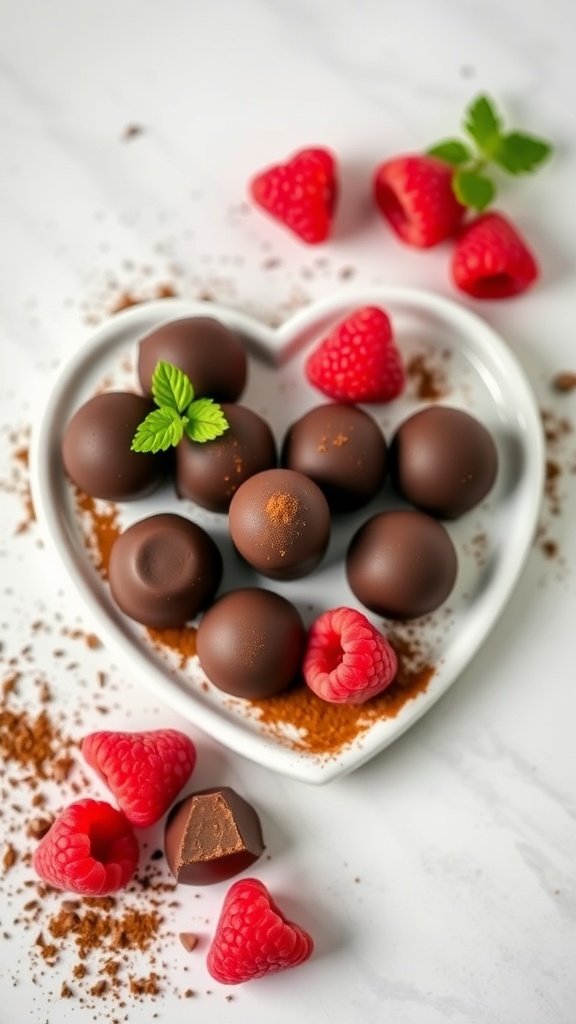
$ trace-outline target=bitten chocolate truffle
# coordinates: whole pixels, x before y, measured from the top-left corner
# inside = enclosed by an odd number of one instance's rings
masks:
[[[252,476],[242,484],[232,499],[229,511],[229,525],[231,538],[240,555],[251,565],[264,575],[278,579],[294,579],[310,573],[322,559],[328,543],[330,531],[330,514],[327,502],[319,487],[303,474],[288,469],[272,469]]]
[[[176,488],[179,497],[192,500],[203,507],[215,512],[226,512],[234,494],[241,484],[253,474],[276,466],[276,448],[272,432],[265,420],[250,409],[239,405],[222,403],[222,409],[229,425],[224,434],[205,444],[194,443],[185,436],[176,449]]]
[[[282,464],[311,478],[322,490],[332,511],[345,512],[362,507],[377,493],[383,484],[386,475],[387,449],[382,431],[372,417],[355,406],[337,403],[326,403],[313,408],[290,427],[285,436],[282,451]]]
[[[298,611],[287,599],[273,592],[258,588],[243,588],[226,594],[217,600],[201,618],[196,639],[196,649],[204,672],[216,687],[235,696],[250,699],[260,699],[279,693],[291,684],[298,673],[306,641],[306,632]]]
[[[229,787],[202,790],[177,803],[169,815],[165,830],[165,851],[168,864],[178,883],[201,885],[216,883],[228,879],[249,867],[258,859],[264,848],[261,826],[257,813],[250,804]]]
[[[244,346],[238,335],[217,320],[209,317],[195,317],[182,319],[166,324],[152,332],[140,341],[138,353],[138,373],[142,389],[146,395],[150,395],[152,378],[157,362],[163,360],[175,365],[187,374],[193,386],[196,397],[209,397],[221,402],[235,402],[245,387],[247,375],[247,358]]]
[[[411,619],[429,613],[445,601],[453,588],[457,573],[457,556],[452,542],[446,530],[438,521],[418,510],[384,512],[369,519],[355,534],[348,550],[346,567],[349,584],[359,601],[373,612],[392,619]]]
[[[108,576],[112,596],[122,611],[135,620],[147,626],[158,628],[178,627],[185,624],[210,603],[220,583],[222,572],[222,557],[212,538],[196,524],[176,514],[164,513],[145,518],[126,529],[114,542],[109,559]]]
[[[129,450],[137,427],[155,407],[152,402],[140,395],[127,392],[109,392],[96,395],[75,412],[65,429],[62,444],[62,457],[66,473],[81,490],[92,497],[113,501],[127,501],[141,498],[152,492],[160,483],[165,473],[166,461],[164,456],[139,453]]]
[[[491,490],[497,476],[498,458],[495,442],[483,424],[462,410],[443,406],[435,406],[418,411],[401,424],[393,438],[390,451],[391,477],[396,490],[406,500],[417,507],[441,518],[455,519],[476,506]]]

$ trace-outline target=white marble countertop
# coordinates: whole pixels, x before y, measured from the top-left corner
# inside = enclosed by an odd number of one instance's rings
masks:
[[[370,170],[387,155],[418,149],[456,129],[464,105],[480,90],[499,98],[511,120],[555,140],[557,156],[542,174],[502,193],[502,204],[525,230],[542,262],[543,277],[533,292],[515,301],[469,304],[503,335],[527,371],[541,406],[558,419],[576,420],[576,394],[556,395],[549,382],[559,370],[576,370],[574,331],[576,204],[574,10],[571,0],[509,2],[340,0],[329,3],[173,0],[161,3],[0,0],[0,352],[1,520],[0,575],[2,679],[21,673],[9,707],[38,712],[38,679],[48,680],[69,735],[102,727],[186,726],[114,665],[104,647],[89,647],[81,638],[90,628],[67,581],[50,570],[36,524],[26,526],[25,468],[19,454],[54,371],[110,312],[124,293],[147,299],[164,285],[189,298],[207,296],[275,322],[310,300],[354,284],[407,284],[457,298],[447,274],[447,248],[422,253],[401,247],[368,210]],[[170,1020],[231,1021],[387,1021],[399,1024],[571,1024],[576,1018],[576,768],[574,668],[576,437],[568,432],[552,444],[549,455],[560,466],[558,510],[543,501],[542,528],[516,592],[483,649],[444,698],[396,744],[352,776],[317,789],[265,771],[196,734],[202,757],[197,783],[232,782],[262,811],[270,856],[259,874],[315,936],[317,952],[306,967],[228,992],[208,979],[202,950],[186,955],[174,939],[159,947],[163,992],[155,999],[93,997],[60,999],[61,984],[70,977],[65,955],[52,967],[39,967],[33,939],[46,924],[20,925],[30,872],[22,860],[31,794],[24,785],[11,788],[12,764],[3,778],[6,836],[21,858],[0,877],[0,931],[11,936],[2,943],[0,1021]],[[253,171],[310,143],[330,145],[342,160],[343,197],[335,239],[320,249],[307,249],[246,204],[245,183]],[[223,894],[210,888],[197,903],[179,891],[180,909],[164,910],[171,930],[191,930],[211,932]],[[558,545],[556,557],[546,557],[541,539]]]

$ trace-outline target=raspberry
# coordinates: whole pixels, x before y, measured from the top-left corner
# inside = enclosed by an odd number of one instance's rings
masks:
[[[382,163],[376,170],[374,182],[375,199],[380,212],[386,218],[397,235],[406,243],[415,247],[423,248],[432,247],[456,232],[465,210],[457,200],[452,189],[454,168],[435,157],[423,155],[406,155]]]
[[[308,244],[315,244],[323,241],[328,237],[336,203],[338,190],[334,157],[328,150],[320,148],[308,148],[298,152],[285,163],[271,166],[254,177],[250,184],[250,192],[256,203]]]
[[[310,355],[306,363],[305,372],[311,384],[336,401],[352,403],[359,402],[370,403],[387,402],[397,397],[404,389],[405,375],[400,354],[394,342],[391,323],[386,313],[377,307],[368,306],[358,309],[338,325],[318,346]]]
[[[175,730],[165,729],[145,732],[94,732],[83,739],[81,746],[82,754],[89,765],[94,768],[114,795],[120,807],[132,825],[143,828],[152,825],[162,817],[190,777],[196,761],[196,751],[193,743],[187,736]]]
[[[251,878],[235,882],[227,892],[214,938],[208,953],[207,962],[208,970],[214,979],[224,984],[236,984],[296,966],[309,958],[313,950],[313,940],[302,928],[286,919],[274,902],[265,886],[258,880]]]
[[[383,635],[379,633],[363,614],[351,608],[341,607],[324,612],[312,625],[303,662],[303,672],[306,683],[315,694],[324,700],[335,703],[360,704],[382,692],[395,678],[397,671],[397,660],[395,652]]]
[[[115,892],[125,886],[133,876],[138,862],[139,850],[135,835],[125,816],[106,802],[84,799],[70,804],[56,819],[34,852],[33,865],[39,877],[54,887],[86,896],[100,896]]]
[[[536,281],[540,272],[535,258],[524,240],[509,220],[499,213],[492,212],[479,216],[464,227],[457,241],[452,262],[452,274],[457,287],[474,297],[492,299],[507,297],[522,293]]]

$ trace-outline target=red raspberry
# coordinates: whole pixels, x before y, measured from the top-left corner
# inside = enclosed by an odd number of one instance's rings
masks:
[[[190,738],[175,730],[165,729],[145,732],[94,732],[83,739],[81,746],[82,754],[89,765],[94,768],[114,795],[120,807],[132,825],[143,828],[152,825],[162,817],[191,775],[196,759],[196,750]]]
[[[507,297],[522,293],[536,281],[539,275],[539,269],[535,257],[513,225],[501,213],[491,212],[479,216],[464,227],[457,240],[452,262],[452,274],[457,287],[474,297],[492,299]]]
[[[100,896],[115,892],[125,886],[133,876],[138,863],[139,849],[135,835],[125,816],[106,802],[84,799],[70,804],[56,819],[34,852],[33,865],[40,878],[54,887],[87,896]]]
[[[326,395],[338,401],[351,403],[358,402],[370,403],[387,402],[397,397],[404,388],[405,376],[401,357],[393,339],[392,326],[386,313],[377,307],[368,306],[357,310],[338,325],[327,338],[323,340],[307,359],[305,371],[309,381]]]
[[[302,928],[286,919],[274,902],[265,886],[257,879],[249,878],[234,883],[227,892],[214,938],[208,953],[207,962],[208,970],[214,979],[224,984],[236,984],[296,966],[309,958],[313,950],[313,940]]]
[[[320,148],[308,148],[298,152],[284,164],[273,165],[255,176],[250,183],[250,192],[256,203],[307,243],[314,244],[324,241],[329,234],[338,192],[335,159],[328,150]]]
[[[322,614],[312,625],[303,662],[304,679],[312,691],[323,700],[335,703],[360,704],[382,692],[395,678],[397,671],[397,656],[386,639],[369,621],[363,614],[351,608],[339,607]]]
[[[375,200],[381,212],[398,236],[409,245],[421,248],[432,247],[456,232],[465,211],[456,198],[452,189],[453,167],[434,157],[423,155],[409,155],[398,157],[383,163],[376,170],[374,181]]]

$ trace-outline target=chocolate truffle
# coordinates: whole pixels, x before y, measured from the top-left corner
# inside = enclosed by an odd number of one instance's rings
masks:
[[[273,592],[258,588],[243,588],[226,594],[217,600],[201,619],[198,629],[196,647],[202,668],[214,685],[225,692],[248,699],[260,699],[279,693],[290,685],[298,673],[306,641],[306,633],[300,616],[296,609],[287,599]]]
[[[155,407],[152,402],[140,395],[127,392],[109,392],[96,395],[77,410],[65,428],[62,444],[62,458],[67,475],[81,490],[92,497],[115,501],[128,501],[146,496],[158,486],[165,472],[166,460],[164,456],[131,452],[131,444],[138,426]]]
[[[394,436],[390,451],[391,477],[396,490],[404,499],[421,509],[441,518],[455,519],[476,506],[492,488],[497,474],[498,460],[496,445],[488,430],[477,420],[462,410],[443,406],[434,406],[417,412],[401,424]]]
[[[114,542],[109,559],[108,576],[112,596],[123,612],[144,625],[157,628],[177,627],[183,625],[210,603],[219,585],[222,573],[222,557],[212,538],[196,524],[178,515],[166,513],[145,518],[126,529]]]
[[[215,512],[227,512],[234,493],[243,482],[255,473],[274,467],[276,463],[276,448],[271,430],[265,420],[248,408],[239,405],[223,403],[222,408],[229,425],[227,430],[220,437],[203,444],[192,442],[185,436],[176,449],[176,488],[179,497],[189,499],[201,506]]]
[[[254,475],[244,482],[233,497],[229,512],[230,535],[237,550],[246,561],[264,575],[278,579],[294,579],[310,573],[322,559],[328,543],[330,531],[330,516],[328,504],[319,487],[303,474],[287,469],[272,469]]]
[[[346,512],[359,508],[368,502],[381,488],[386,475],[387,449],[382,432],[371,416],[353,405],[334,403],[326,403],[313,408],[290,427],[285,437],[282,452],[282,464],[311,478],[322,490],[333,512]]]
[[[416,510],[383,512],[369,519],[355,534],[348,550],[346,567],[349,584],[359,601],[373,612],[392,619],[411,619],[429,613],[440,605],[452,591],[457,573],[457,556],[452,542],[445,528],[433,518]]]
[[[202,885],[223,881],[250,867],[264,850],[260,821],[253,807],[229,787],[202,790],[186,797],[171,810],[165,827],[165,851],[168,864],[178,883]]]
[[[138,372],[142,390],[150,396],[152,378],[157,362],[161,360],[175,365],[187,374],[193,386],[196,397],[210,397],[218,401],[234,402],[245,388],[247,373],[247,359],[244,347],[239,337],[222,323],[210,317],[192,317],[171,322],[155,330],[140,341],[138,356]]]

